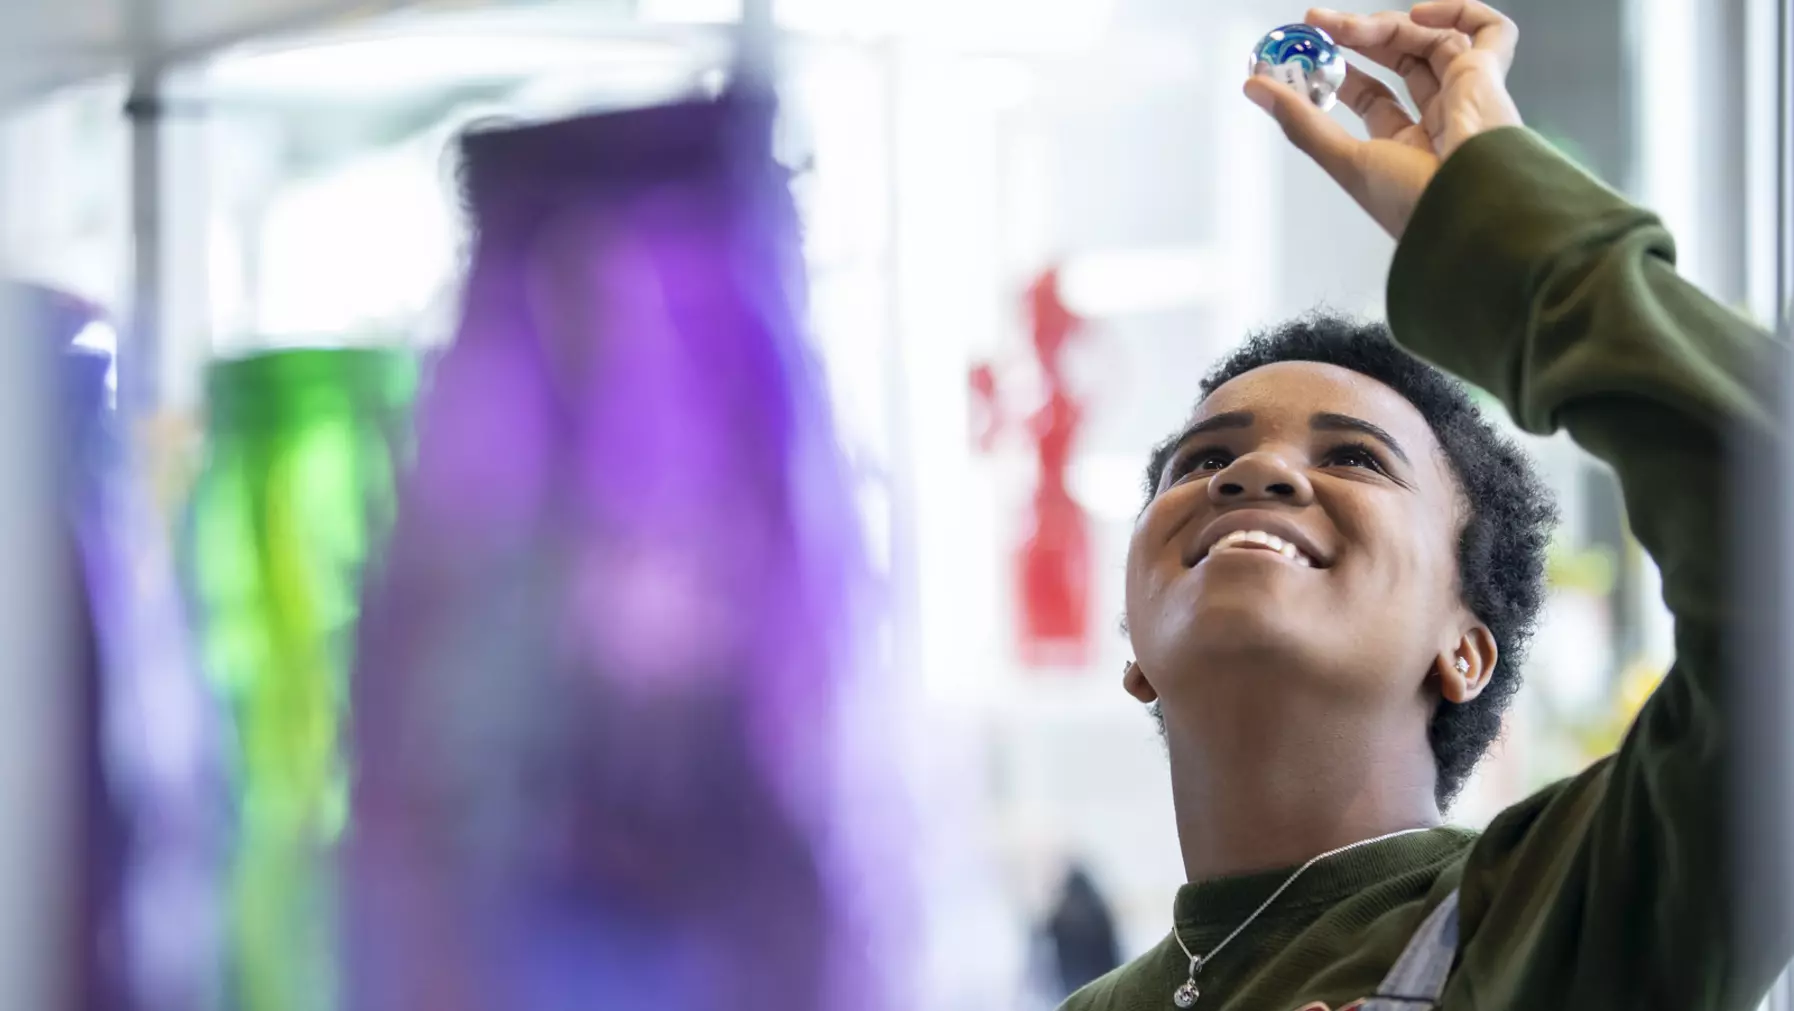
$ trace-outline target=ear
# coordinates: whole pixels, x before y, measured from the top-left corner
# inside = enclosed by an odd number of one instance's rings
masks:
[[[1123,687],[1128,693],[1143,704],[1150,704],[1158,700],[1158,695],[1148,681],[1136,661],[1130,661],[1124,669]]]
[[[1491,632],[1478,622],[1464,631],[1452,647],[1441,652],[1435,659],[1434,672],[1439,679],[1442,698],[1455,704],[1467,703],[1479,696],[1492,679],[1498,660],[1498,648]]]

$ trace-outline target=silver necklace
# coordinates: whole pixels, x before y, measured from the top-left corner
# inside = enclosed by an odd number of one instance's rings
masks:
[[[1431,826],[1403,830],[1356,842],[1316,855],[1298,868],[1251,914],[1206,954],[1199,956],[1191,952],[1178,931],[1174,916],[1172,935],[1189,961],[1188,978],[1173,992],[1172,999],[1177,1008],[1188,1009],[1194,1007],[1201,994],[1195,979],[1201,969],[1273,904],[1277,898],[1305,872],[1320,861],[1360,847],[1406,835],[1429,830]]]

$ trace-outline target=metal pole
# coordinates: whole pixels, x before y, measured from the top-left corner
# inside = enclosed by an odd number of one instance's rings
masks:
[[[1741,967],[1753,972],[1766,971],[1762,959],[1785,957],[1783,952],[1762,947],[1763,939],[1783,937],[1794,911],[1794,742],[1787,733],[1794,722],[1794,685],[1789,658],[1794,652],[1794,622],[1789,622],[1794,585],[1794,517],[1787,508],[1794,479],[1794,362],[1789,355],[1790,186],[1790,43],[1790,0],[1764,0],[1752,5],[1760,32],[1773,32],[1774,40],[1746,61],[1769,72],[1749,75],[1747,89],[1776,88],[1771,114],[1752,118],[1753,129],[1772,135],[1754,149],[1775,163],[1776,178],[1757,194],[1774,206],[1752,208],[1773,219],[1773,242],[1754,244],[1755,256],[1774,258],[1770,324],[1781,337],[1773,350],[1780,358],[1770,376],[1781,385],[1766,392],[1774,399],[1775,431],[1767,434],[1741,426],[1731,448],[1733,509],[1731,531],[1760,531],[1763,535],[1730,544],[1735,606],[1741,623],[1728,651],[1729,717],[1735,730],[1727,815],[1735,841],[1731,884]],[[1786,975],[1771,990],[1764,1008],[1785,1011],[1792,1006]]]
[[[1775,6],[1775,221],[1774,325],[1784,357],[1794,345],[1794,0],[1780,0]],[[1785,611],[1790,599],[1785,590],[1794,579],[1794,518],[1782,507],[1794,485],[1794,424],[1794,371],[1785,374],[1779,420],[1784,449],[1776,477],[1776,511],[1782,527],[1776,587],[1784,591],[1776,599]],[[1781,847],[1791,834],[1786,827],[1794,815],[1794,768],[1784,768],[1782,789],[1770,792],[1770,802],[1784,807],[1767,819],[1783,831],[1772,833],[1769,842],[1784,866],[1768,879],[1783,886],[1770,900],[1781,903],[1780,917],[1794,917],[1794,875],[1786,866],[1794,857]],[[1785,620],[1780,623],[1782,641],[1768,659],[1773,665],[1767,672],[1785,686],[1792,672],[1787,661],[1794,636]],[[1785,971],[1772,990],[1767,1006],[1775,1011],[1794,1011],[1794,977]],[[1775,730],[1784,735],[1794,718],[1793,693],[1784,687],[1780,693],[1782,705],[1774,708],[1783,725]],[[1745,752],[1744,761],[1756,760],[1755,752]],[[1783,762],[1792,761],[1784,752]]]
[[[1786,848],[1794,830],[1794,754],[1787,748],[1765,747],[1765,740],[1782,741],[1794,719],[1794,690],[1790,689],[1789,649],[1794,647],[1794,624],[1786,620],[1791,597],[1789,588],[1794,582],[1794,517],[1786,509],[1794,482],[1794,368],[1789,356],[1794,340],[1794,0],[1780,0],[1775,2],[1774,89],[1775,232],[1774,249],[1773,322],[1785,368],[1778,413],[1782,452],[1771,472],[1768,508],[1757,512],[1767,530],[1780,526],[1780,547],[1773,557],[1776,573],[1754,573],[1757,583],[1752,589],[1769,589],[1777,613],[1776,632],[1757,637],[1758,647],[1746,654],[1771,688],[1765,700],[1777,726],[1755,725],[1758,736],[1740,749],[1743,763],[1775,762],[1782,766],[1772,775],[1771,789],[1738,798],[1744,803],[1759,803],[1772,809],[1736,818],[1762,834],[1746,852],[1740,894],[1767,885],[1762,894],[1781,907],[1772,914],[1776,926],[1794,916],[1794,858]],[[1786,971],[1773,988],[1764,1007],[1777,1011],[1794,1011],[1794,979]],[[1738,694],[1752,694],[1745,685]]]
[[[163,256],[163,181],[161,91],[163,76],[158,69],[141,70],[133,80],[125,111],[130,123],[130,189],[132,232],[132,272],[129,326],[120,343],[118,355],[119,405],[121,419],[126,427],[157,409],[160,381],[162,296],[165,290]]]
[[[1794,0],[1782,0],[1777,6],[1776,104],[1776,125],[1777,253],[1775,299],[1777,332],[1785,343],[1794,343]]]
[[[738,49],[736,55],[736,76],[740,83],[748,89],[774,93],[776,85],[776,53],[778,33],[774,0],[743,0],[738,35]]]

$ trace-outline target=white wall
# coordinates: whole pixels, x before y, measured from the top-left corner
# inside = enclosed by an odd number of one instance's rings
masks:
[[[987,799],[984,821],[1018,926],[1045,909],[1066,859],[1087,859],[1115,904],[1130,955],[1162,938],[1180,872],[1163,747],[1146,714],[1118,687],[1128,648],[1118,630],[1124,560],[1147,450],[1187,415],[1202,371],[1249,330],[1323,303],[1353,313],[1378,309],[1391,244],[1318,170],[1288,151],[1274,126],[1238,94],[1246,51],[1276,18],[1207,16],[1201,32],[1155,34],[1140,24],[1076,53],[996,54],[914,43],[898,47],[894,154],[897,316],[913,495],[919,676],[935,717],[977,739],[983,763],[964,772]],[[1092,517],[1096,654],[1083,669],[1024,670],[1015,650],[1014,552],[1021,538],[1034,469],[1026,443],[1012,434],[991,457],[973,453],[965,378],[973,362],[989,358],[1014,366],[1002,391],[1017,417],[1037,406],[1020,300],[1031,275],[1065,257],[1067,299],[1097,311],[1078,356],[1090,414],[1071,481]]]

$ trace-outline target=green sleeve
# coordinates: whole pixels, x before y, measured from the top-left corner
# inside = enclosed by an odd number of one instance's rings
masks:
[[[1754,1005],[1781,950],[1760,954],[1736,931],[1728,891],[1726,671],[1721,654],[1742,619],[1728,564],[1731,466],[1744,445],[1770,446],[1776,440],[1768,396],[1780,359],[1769,336],[1675,274],[1673,241],[1653,215],[1628,204],[1523,128],[1509,128],[1476,137],[1447,161],[1425,194],[1396,253],[1387,296],[1392,331],[1411,350],[1500,397],[1520,427],[1542,434],[1566,429],[1581,447],[1612,466],[1621,484],[1632,530],[1662,570],[1664,599],[1675,618],[1676,663],[1614,756],[1504,813],[1489,828],[1464,867],[1464,938],[1448,1006],[1748,1008]]]

